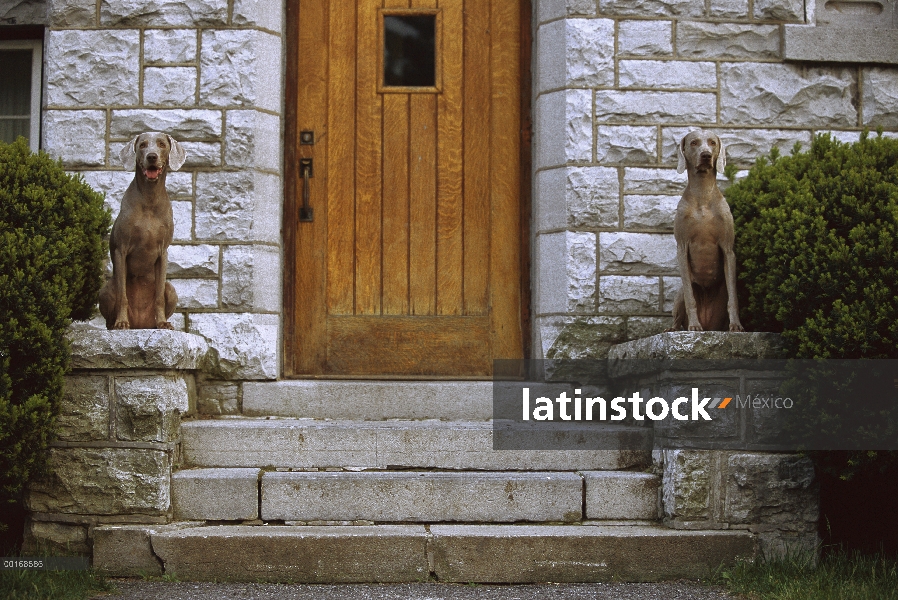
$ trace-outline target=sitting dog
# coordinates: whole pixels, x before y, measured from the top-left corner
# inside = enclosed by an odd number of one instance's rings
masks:
[[[181,145],[166,134],[155,132],[139,134],[121,150],[120,157],[126,168],[135,170],[135,176],[124,195],[120,212],[113,225],[110,240],[110,251],[113,267],[113,278],[106,282],[100,293],[99,304],[108,329],[173,329],[169,319],[177,305],[177,295],[173,286],[166,281],[167,263],[167,250],[173,238],[173,220],[171,203],[165,187],[168,170],[177,171],[183,164],[187,155]]]
[[[682,280],[682,287],[675,301],[673,312],[675,330],[704,331],[744,331],[739,319],[736,292],[736,270],[734,250],[734,224],[732,214],[716,182],[716,174],[725,168],[725,149],[717,136],[697,129],[687,134],[678,145],[678,173],[688,170],[688,183],[677,208],[674,226],[678,265]]]

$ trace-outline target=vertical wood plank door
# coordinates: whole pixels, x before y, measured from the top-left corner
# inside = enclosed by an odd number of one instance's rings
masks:
[[[522,358],[521,221],[521,20],[519,0],[302,0],[287,2],[292,41],[288,80],[285,228],[288,272],[286,288],[286,375],[294,377],[489,377],[493,358]],[[299,220],[305,185],[313,221]],[[311,177],[303,179],[302,159],[312,159]]]

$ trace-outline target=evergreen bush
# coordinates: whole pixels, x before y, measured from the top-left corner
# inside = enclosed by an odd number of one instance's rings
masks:
[[[65,173],[60,162],[54,161],[45,153],[32,154],[22,137],[12,144],[0,143],[0,513],[4,513],[10,504],[20,502],[26,483],[45,469],[48,443],[60,401],[69,359],[65,333],[72,319],[89,319],[98,300],[111,216],[103,205],[103,196],[90,188],[80,177]]]

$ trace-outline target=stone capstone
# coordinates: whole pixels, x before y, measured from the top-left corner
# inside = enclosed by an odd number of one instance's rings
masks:
[[[209,346],[202,338],[195,335],[167,330],[117,330],[109,331],[76,326],[70,329],[68,335],[72,356],[72,366],[76,369],[125,369],[194,370],[201,369]]]

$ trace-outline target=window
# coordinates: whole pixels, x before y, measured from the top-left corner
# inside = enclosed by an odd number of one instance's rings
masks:
[[[32,150],[36,151],[39,147],[40,131],[42,44],[41,40],[0,40],[0,82],[4,82],[0,88],[0,140],[9,143],[21,135],[27,139]]]
[[[382,21],[380,35],[381,47],[379,92],[413,93],[418,92],[439,92],[441,87],[440,74],[440,11],[432,9],[384,9],[380,11]]]

